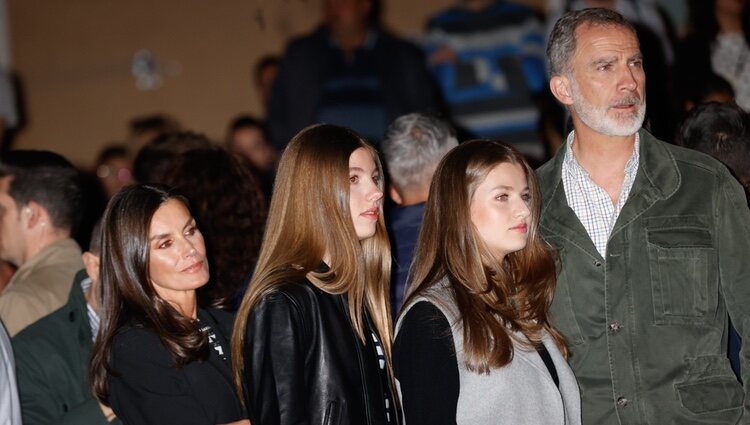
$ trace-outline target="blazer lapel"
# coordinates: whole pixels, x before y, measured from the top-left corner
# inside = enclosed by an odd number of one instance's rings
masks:
[[[222,328],[210,311],[200,310],[200,319],[210,326],[215,336],[217,341],[225,352],[227,360],[223,360],[215,350],[215,348],[211,345],[209,349],[212,351],[208,359],[208,363],[212,365],[228,382],[231,385],[233,385],[233,379],[230,360],[230,346],[228,341],[222,331]]]

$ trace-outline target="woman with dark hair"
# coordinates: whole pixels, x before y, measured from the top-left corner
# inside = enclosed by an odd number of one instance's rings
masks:
[[[381,164],[373,147],[351,130],[331,125],[319,125],[305,128],[291,140],[281,158],[260,255],[251,283],[240,308],[232,340],[232,350],[236,384],[244,399],[254,424],[397,424],[390,363],[391,324],[389,306],[390,249],[382,214],[383,185]]]
[[[540,210],[540,195],[533,171],[519,152],[501,142],[478,140],[459,145],[443,158],[433,178],[410,275],[410,286],[397,326],[393,351],[395,376],[399,383],[405,424],[581,424],[578,384],[565,359],[567,350],[562,337],[549,323],[547,314],[555,289],[555,263],[537,229]]]
[[[240,401],[232,386],[228,337],[231,333],[232,316],[218,310],[203,310],[197,306],[196,290],[208,282],[209,274],[203,238],[188,208],[186,199],[159,185],[137,185],[125,188],[113,197],[105,212],[102,231],[100,277],[104,295],[103,319],[94,348],[90,368],[91,380],[97,400],[111,408],[125,424],[249,424]]]

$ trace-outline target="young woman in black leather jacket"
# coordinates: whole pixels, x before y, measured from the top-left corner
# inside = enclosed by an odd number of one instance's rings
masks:
[[[265,235],[255,272],[237,316],[232,345],[235,376],[253,424],[397,424],[397,418],[390,361],[391,331],[389,304],[390,249],[382,215],[383,173],[376,151],[354,131],[331,125],[318,125],[304,129],[291,140],[281,159],[271,202]]]

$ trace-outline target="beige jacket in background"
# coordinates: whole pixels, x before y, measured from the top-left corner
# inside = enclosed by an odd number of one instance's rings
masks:
[[[73,239],[67,238],[47,246],[18,269],[0,295],[0,316],[10,336],[14,336],[28,325],[62,307],[67,301],[75,274],[83,268],[80,248]]]

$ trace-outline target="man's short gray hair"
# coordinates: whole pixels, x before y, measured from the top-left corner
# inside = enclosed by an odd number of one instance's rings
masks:
[[[548,42],[546,52],[550,76],[571,74],[570,61],[576,49],[576,29],[584,24],[606,26],[621,26],[635,33],[635,29],[629,21],[620,14],[612,10],[601,8],[590,8],[581,10],[568,12],[555,23]]]
[[[428,185],[440,160],[449,150],[458,145],[453,128],[446,122],[438,118],[417,113],[411,113],[397,118],[386,130],[384,139],[380,144],[391,181],[398,189],[407,190],[415,190]]]

